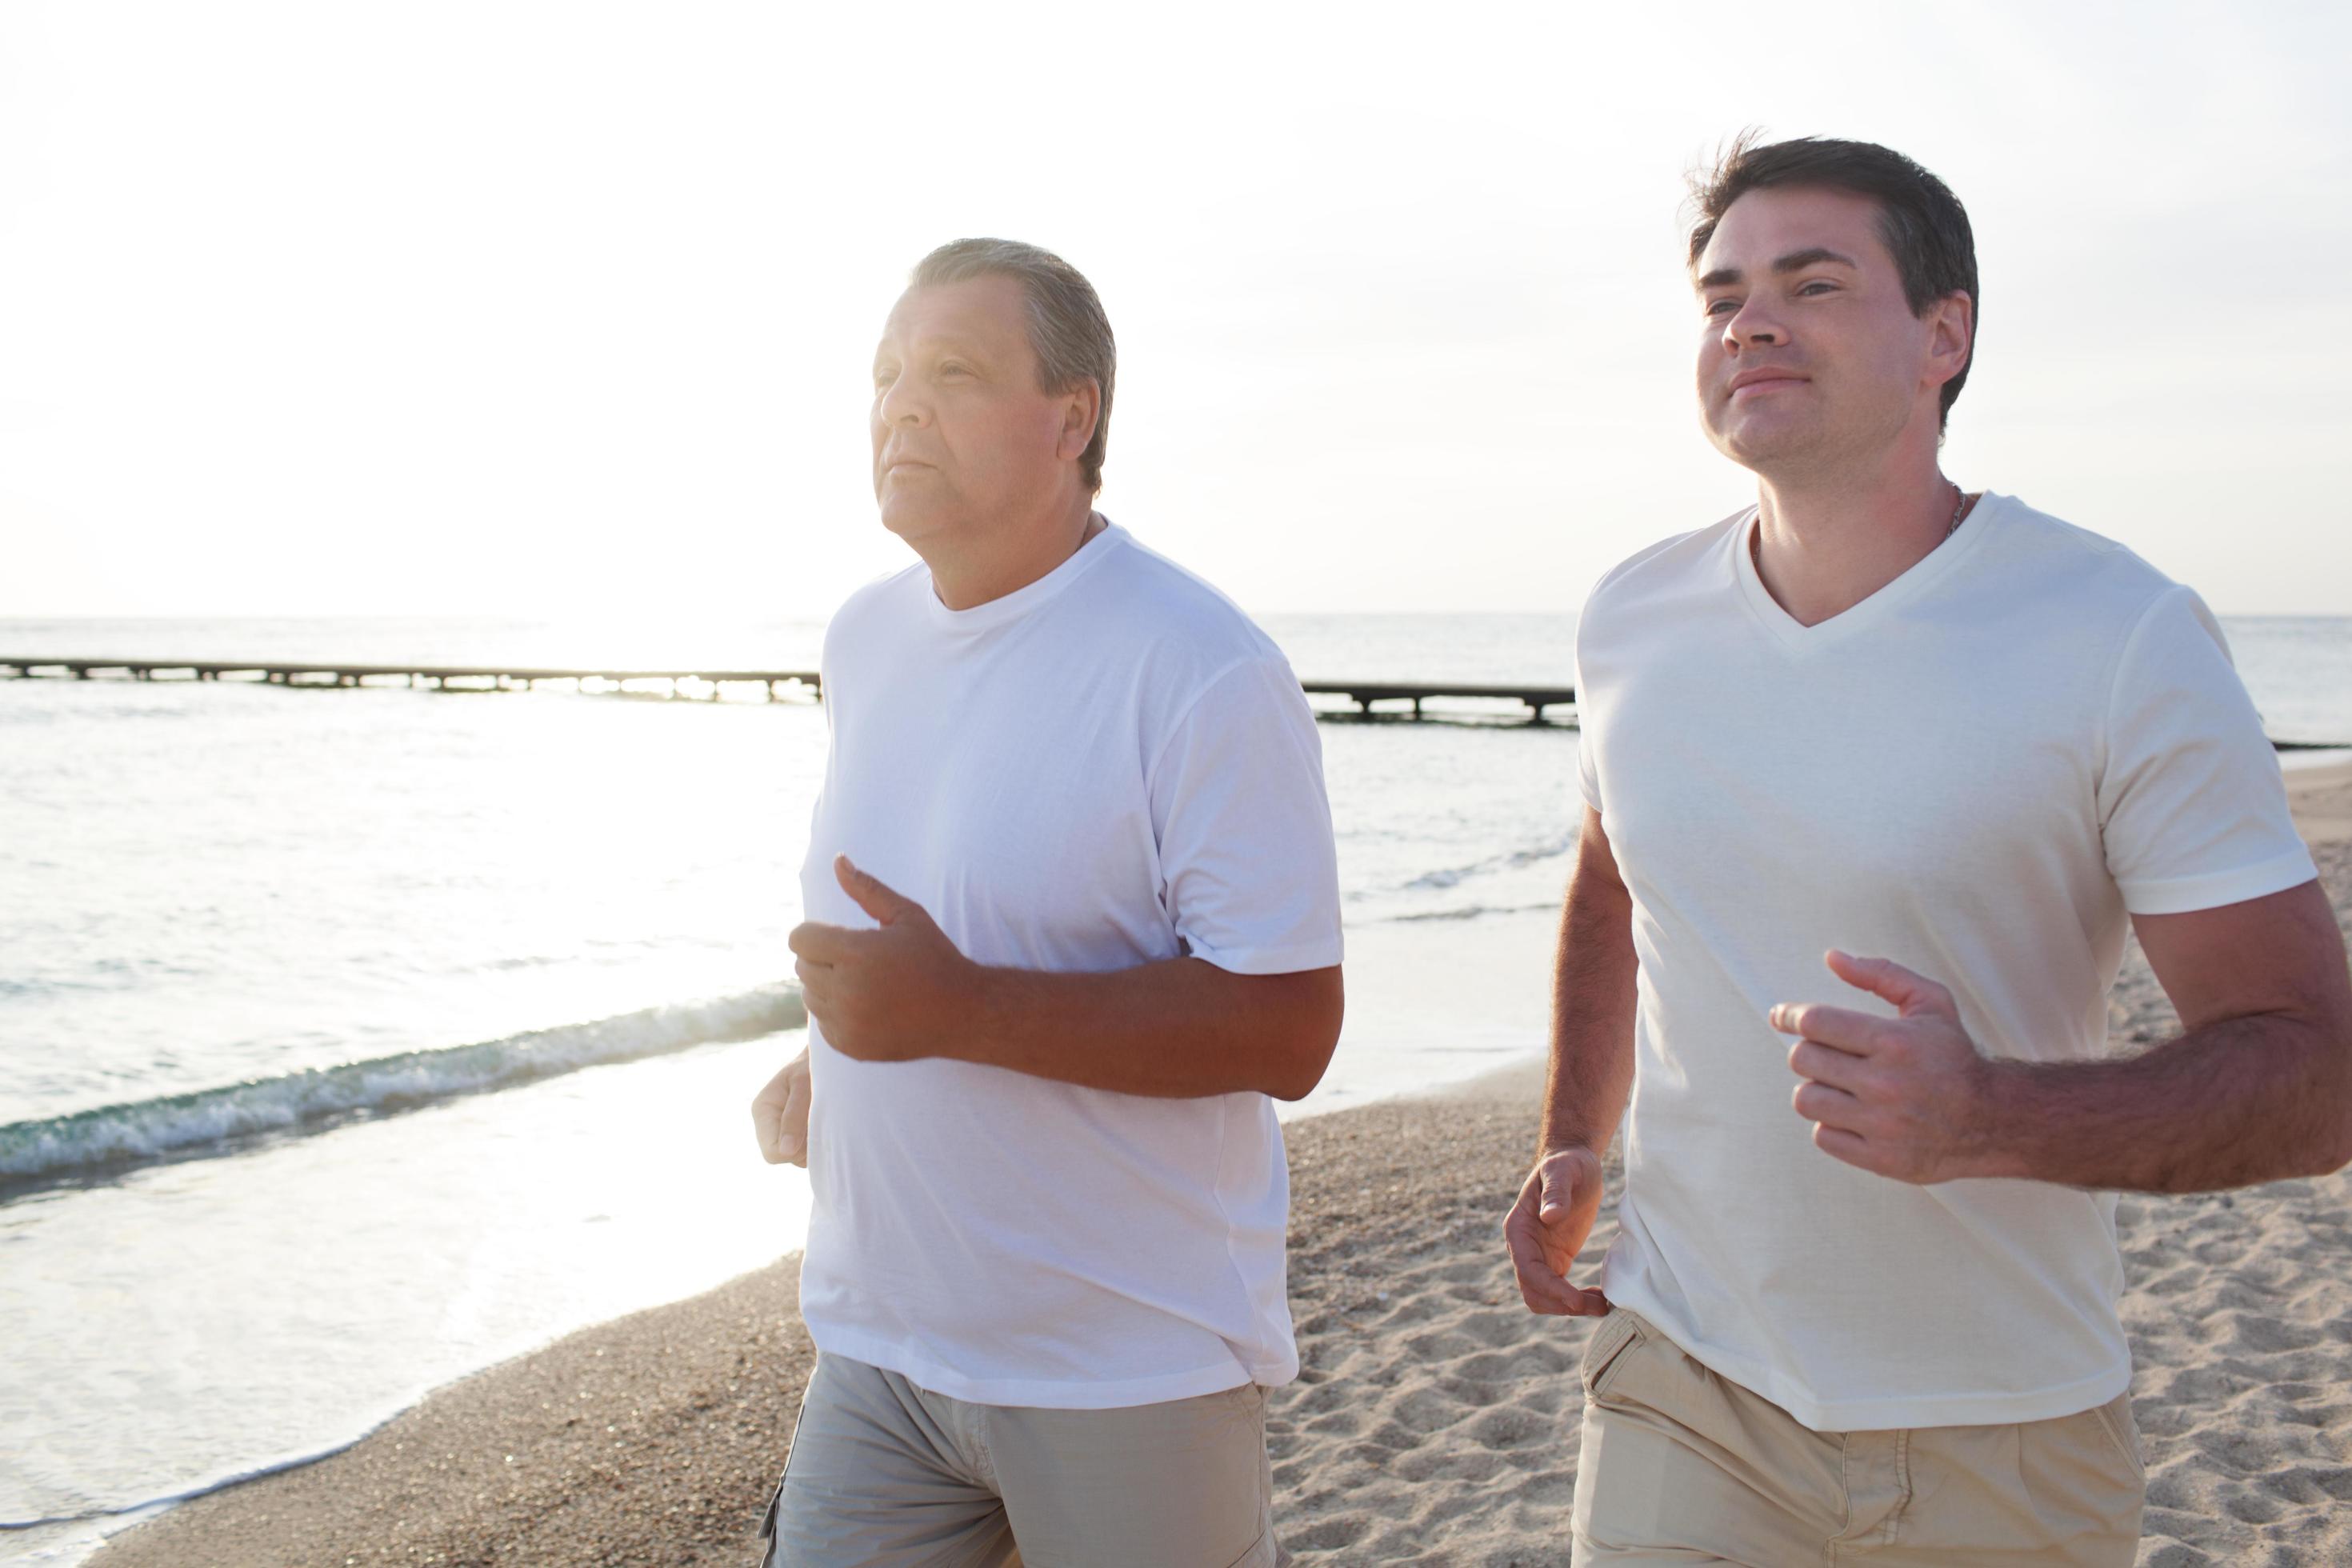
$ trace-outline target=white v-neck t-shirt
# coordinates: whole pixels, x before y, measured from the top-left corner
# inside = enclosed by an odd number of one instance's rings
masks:
[[[1755,510],[1654,546],[1609,573],[1591,595],[1579,633],[1581,792],[1601,817],[1630,893],[1639,966],[1635,1086],[1624,1130],[1625,1188],[1603,1288],[1702,1362],[1821,1431],[2021,1422],[2067,1415],[2107,1402],[2129,1385],[2112,1195],[2020,1180],[1964,1180],[1924,1187],[1871,1174],[1819,1152],[1790,1104],[1790,1042],[1766,1022],[1774,1003],[1820,1001],[1891,1013],[1823,968],[1826,948],[1889,958],[1948,986],[1979,1047],[1994,1057],[2059,1062],[2101,1056],[2130,915],[2198,910],[2277,892],[2316,875],[2291,819],[2273,753],[2204,604],[2117,544],[1990,493],[1956,533],[1877,595],[1810,628],[1789,617],[1761,584],[1749,550]]]
[[[832,745],[801,879],[807,919],[861,929],[873,923],[838,887],[831,864],[839,852],[923,907],[965,955],[983,963],[1053,972],[1109,972],[1189,955],[1244,975],[1310,971],[1341,962],[1341,925],[1333,838],[1313,713],[1278,647],[1223,595],[1110,525],[1037,583],[963,612],[945,608],[920,564],[864,588],[828,627],[822,673]],[[813,1023],[810,1168],[814,1203],[802,1275],[803,1315],[819,1349],[894,1371],[929,1390],[977,1403],[1066,1408],[1118,1408],[1290,1380],[1298,1367],[1284,1282],[1288,1177],[1271,1100],[1254,1091],[1181,1100],[1123,1095],[957,1060],[864,1063],[834,1050]]]

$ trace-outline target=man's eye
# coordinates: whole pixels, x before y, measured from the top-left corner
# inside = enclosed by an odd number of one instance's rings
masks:
[[[896,378],[896,370],[884,370],[878,369],[874,373],[873,383],[877,390],[888,386]]]
[[[1720,299],[1707,302],[1705,313],[1709,316],[1716,316],[1736,307],[1737,301],[1729,299]]]
[[[940,366],[940,374],[944,375],[959,375],[970,374],[967,368],[958,363],[950,363]]]
[[[1798,292],[1801,297],[1805,297],[1834,291],[1837,286],[1826,280],[1817,279],[1807,282],[1799,289]]]

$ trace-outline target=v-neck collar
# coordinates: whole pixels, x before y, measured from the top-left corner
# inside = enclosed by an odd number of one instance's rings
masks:
[[[1985,536],[2004,522],[2009,499],[1989,490],[1982,492],[1959,529],[1893,580],[1846,610],[1810,626],[1796,620],[1775,599],[1761,580],[1755,560],[1753,542],[1761,510],[1753,506],[1741,515],[1727,535],[1738,591],[1754,617],[1768,634],[1791,652],[1822,648],[1866,630],[1944,582],[1971,557]]]

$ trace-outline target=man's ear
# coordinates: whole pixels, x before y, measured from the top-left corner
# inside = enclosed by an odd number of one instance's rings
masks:
[[[1062,427],[1057,445],[1057,455],[1067,460],[1077,460],[1091,443],[1099,418],[1101,399],[1100,384],[1089,377],[1067,394]]]
[[[1972,297],[1964,291],[1956,291],[1933,303],[1928,313],[1930,369],[1934,385],[1941,387],[1964,372],[1969,364],[1973,347],[1975,309]]]

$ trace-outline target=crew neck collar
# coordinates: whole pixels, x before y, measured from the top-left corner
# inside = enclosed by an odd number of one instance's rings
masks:
[[[1989,489],[1982,491],[1958,529],[1897,576],[1846,610],[1811,626],[1803,625],[1780,605],[1762,582],[1755,560],[1753,543],[1761,509],[1753,506],[1741,515],[1727,539],[1738,590],[1759,623],[1781,644],[1792,650],[1826,647],[1865,630],[1946,580],[1976,552],[1982,539],[2001,526],[2011,500]]]
[[[1131,540],[1125,529],[1105,517],[1105,526],[1046,574],[1011,593],[962,610],[951,610],[941,602],[928,569],[923,574],[923,601],[932,626],[957,635],[974,635],[1014,621],[1057,595]]]

